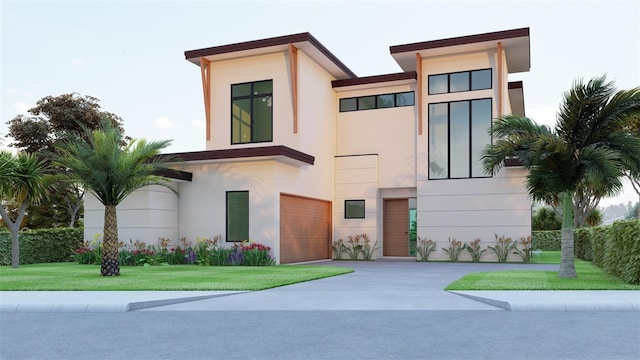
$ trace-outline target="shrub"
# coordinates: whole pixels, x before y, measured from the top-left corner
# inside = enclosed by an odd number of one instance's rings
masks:
[[[465,243],[464,247],[470,255],[471,256],[472,262],[480,262],[480,259],[482,255],[487,249],[482,249],[482,251],[479,243],[482,241],[478,238],[477,238],[472,241],[468,243]]]
[[[562,225],[559,217],[553,209],[548,207],[542,207],[535,212],[532,217],[532,230],[539,231],[560,230]]]
[[[82,246],[84,229],[80,228],[55,228],[53,229],[47,229],[29,230],[21,231],[19,239],[20,245],[20,264],[47,263],[73,261],[74,251]],[[11,233],[0,230],[0,265],[11,265]]]
[[[522,247],[522,249],[518,249],[517,247],[514,247],[514,251],[515,250],[513,254],[515,254],[519,255],[522,259],[524,263],[531,263],[532,259],[532,254],[533,250],[532,245],[532,240],[531,236],[527,237],[521,237],[519,241],[518,242]]]
[[[95,264],[101,260],[97,257],[95,252],[90,248],[90,242],[85,241],[82,246],[74,251],[74,256],[76,261],[80,264]]]
[[[348,238],[348,242],[349,244],[350,245],[346,246],[345,250],[351,260],[358,260],[359,255],[362,250],[363,250],[363,246],[360,242],[360,235],[351,236],[351,234]]]
[[[377,245],[377,239],[371,246],[370,242],[371,242],[369,235],[365,233],[364,233],[360,235],[363,239],[364,245],[362,250],[363,258],[366,261],[371,261],[374,254],[379,248]]]
[[[268,253],[270,251],[270,247],[257,243],[251,243],[247,244],[244,244],[240,247],[244,256],[243,257],[242,265],[247,266],[270,266],[275,265],[275,259],[271,257]]]
[[[425,240],[418,237],[418,245],[416,249],[416,251],[419,256],[417,257],[417,261],[426,262],[427,262],[430,255],[436,248],[436,243],[429,239]]]
[[[588,261],[592,261],[593,257],[592,240],[595,233],[593,228],[580,228],[574,230],[574,255],[578,258]]]
[[[556,230],[554,231],[532,231],[532,248],[536,250],[551,251],[561,251],[561,231]]]
[[[448,255],[451,261],[453,262],[458,261],[458,258],[463,249],[462,242],[457,240],[454,238],[449,238],[449,248],[442,248]]]
[[[513,241],[510,237],[505,237],[504,235],[500,237],[495,233],[496,242],[495,246],[488,246],[488,248],[494,252],[498,259],[498,262],[506,262],[510,251],[516,247],[517,243]]]
[[[333,242],[332,245],[332,256],[333,260],[342,260],[342,254],[346,251],[346,247],[344,244],[342,239]]]

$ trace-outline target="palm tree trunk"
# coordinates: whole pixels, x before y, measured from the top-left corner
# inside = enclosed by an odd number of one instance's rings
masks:
[[[118,232],[116,206],[114,205],[105,205],[104,226],[104,232],[103,247],[101,263],[101,276],[120,276],[118,257]]]
[[[561,248],[561,261],[558,276],[562,278],[573,278],[577,277],[574,261],[574,249],[573,226],[573,216],[572,212],[573,206],[573,195],[569,190],[561,194],[563,222],[562,223]]]
[[[27,207],[27,203],[23,202],[19,208],[18,215],[15,221],[11,221],[9,215],[2,206],[0,209],[0,213],[1,217],[10,231],[12,236],[11,247],[11,264],[12,268],[18,268],[20,260],[19,259],[20,250],[19,247],[19,232],[22,221],[26,212]]]

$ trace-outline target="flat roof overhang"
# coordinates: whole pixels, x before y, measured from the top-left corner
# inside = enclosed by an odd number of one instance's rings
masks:
[[[307,31],[303,33],[295,34],[250,41],[218,46],[193,50],[185,51],[185,58],[196,65],[200,66],[200,58],[203,57],[211,62],[279,52],[288,51],[290,44],[303,51],[315,61],[323,67],[337,79],[345,79],[358,77],[352,71]]]
[[[332,81],[332,88],[338,92],[352,90],[357,90],[380,87],[383,86],[390,86],[410,84],[416,83],[417,74],[414,70],[409,72],[405,72],[362,77],[350,79],[336,80]]]
[[[501,42],[503,49],[505,49],[506,60],[509,73],[528,72],[530,68],[530,47],[529,28],[520,28],[516,29],[458,37],[430,41],[391,46],[390,51],[392,56],[404,71],[416,71],[416,54],[418,53],[423,58],[429,58],[441,56],[485,51],[497,48],[497,43]]]
[[[279,145],[275,146],[270,146],[230,149],[218,150],[212,150],[189,152],[162,154],[160,158],[168,158],[171,163],[178,163],[183,162],[187,163],[200,162],[218,162],[238,160],[264,160],[273,159],[280,160],[295,165],[314,165],[315,157],[313,156],[285,146]]]

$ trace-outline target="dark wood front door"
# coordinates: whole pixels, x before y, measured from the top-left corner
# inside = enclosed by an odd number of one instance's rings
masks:
[[[383,256],[409,256],[409,212],[408,199],[385,199],[383,213]]]

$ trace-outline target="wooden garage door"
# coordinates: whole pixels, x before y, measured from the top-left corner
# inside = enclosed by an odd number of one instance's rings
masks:
[[[281,194],[280,201],[280,261],[282,264],[325,259],[330,259],[331,233],[331,202],[289,195]]]
[[[383,219],[383,252],[384,256],[409,256],[409,212],[408,199],[384,199]]]

